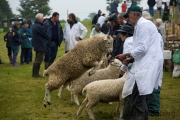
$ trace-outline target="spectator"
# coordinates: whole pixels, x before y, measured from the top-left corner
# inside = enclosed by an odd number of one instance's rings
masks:
[[[125,13],[127,9],[127,5],[125,0],[124,3],[122,5],[122,12]]]
[[[97,23],[98,19],[101,15],[102,11],[101,13],[101,10],[98,10],[98,14],[96,14],[93,18],[92,22],[93,26],[92,28],[95,27],[96,23]]]
[[[173,2],[174,4],[174,8],[175,6],[176,8],[177,2],[176,0],[170,0],[170,15],[174,15],[173,11],[174,13],[173,6]]]
[[[170,0],[165,0],[167,1],[163,4],[165,5],[166,3],[168,10],[168,14],[170,14]]]
[[[98,19],[97,23],[101,24],[100,25],[101,28],[103,24],[106,17],[106,14],[103,13]]]
[[[116,13],[117,15],[118,12],[117,7],[118,9],[118,4],[116,0],[112,0],[114,1],[110,4],[111,14]]]
[[[28,65],[29,64],[30,52],[30,51],[32,48],[32,40],[31,42],[32,38],[32,33],[30,29],[28,29],[28,25],[27,22],[23,22],[22,25],[22,27],[20,31],[21,43],[21,51],[20,62],[22,65],[25,61]]]
[[[163,15],[162,18],[163,22],[168,21],[169,21],[169,10],[167,4],[165,4],[164,7]]]
[[[13,26],[12,27],[13,36],[12,39],[12,46],[13,54],[12,65],[14,66],[18,66],[18,64],[16,62],[17,57],[19,50],[19,45],[21,44],[20,33],[19,35],[20,23],[18,22],[14,22]]]
[[[149,12],[151,16],[154,16],[154,7],[156,3],[155,0],[148,0],[147,5],[148,3],[149,8]]]
[[[131,6],[128,10],[124,17],[127,17],[131,24],[135,26],[135,30],[133,36],[133,48],[130,52],[125,54],[121,54],[115,57],[122,61],[124,65],[128,66],[129,63],[133,63],[135,71],[130,71],[134,75],[135,83],[128,87],[133,87],[131,96],[129,101],[130,103],[130,113],[128,116],[130,120],[148,120],[148,112],[147,108],[146,99],[148,99],[149,95],[152,94],[153,90],[159,88],[157,87],[161,85],[162,79],[163,61],[164,61],[163,57],[162,42],[162,38],[160,37],[157,29],[153,22],[149,21],[142,17],[142,12],[140,7],[138,6]]]
[[[31,20],[27,20],[26,23],[27,21],[28,27],[31,31],[32,33],[32,24]],[[30,48],[30,53],[29,62],[32,62],[32,54],[33,56],[32,52],[32,48]]]
[[[161,16],[162,3],[162,0],[157,0],[156,5],[157,3],[157,9],[159,12]]]
[[[136,5],[137,5],[137,4],[136,0],[131,0],[132,3],[131,6]]]
[[[38,13],[35,18],[36,18],[34,25],[32,27],[32,37],[34,49],[35,53],[36,51],[35,56],[35,61],[34,61],[32,73],[32,77],[42,77],[39,73],[41,63],[42,63],[46,48],[46,41],[48,40],[47,31],[44,29],[43,24],[43,19],[44,21],[43,15],[42,13]]]
[[[69,16],[69,17],[66,24],[65,23],[64,31],[65,47],[65,51],[66,53],[73,48],[74,48],[75,45],[86,36],[87,32],[88,32],[85,26],[81,23],[76,20],[76,17],[74,13],[70,13]]]
[[[12,32],[12,28],[10,28],[10,29],[4,36],[4,41],[6,42],[6,46],[8,53],[9,60],[12,65],[12,52],[13,54],[12,47],[12,39],[13,35]]]
[[[166,43],[166,34],[165,25],[163,23],[162,19],[156,19],[155,24],[157,27],[163,39],[164,43]]]
[[[56,57],[58,49],[58,46],[60,46],[63,39],[63,34],[62,27],[59,20],[59,13],[55,12],[52,15],[52,17],[45,21],[43,25],[46,30],[48,34],[48,40],[46,44],[46,49],[44,63],[45,61],[45,69],[47,69],[54,61]]]
[[[101,32],[105,34],[107,34],[109,31],[108,21],[108,17],[107,16],[101,28]]]
[[[94,36],[96,34],[100,34],[102,32],[100,30],[101,28],[99,23],[96,24],[96,25],[92,30],[90,34],[90,38]]]

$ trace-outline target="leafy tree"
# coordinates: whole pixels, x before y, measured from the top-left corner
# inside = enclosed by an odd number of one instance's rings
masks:
[[[9,18],[13,17],[13,14],[11,9],[7,0],[0,0],[0,20],[7,19],[5,18],[9,19]]]
[[[87,16],[91,19],[93,19],[93,17],[98,13],[91,13]]]
[[[116,2],[120,3],[124,3],[122,2],[126,1],[126,3],[132,5],[133,4],[137,5],[143,0],[116,0]],[[110,4],[115,0],[106,0],[108,5],[106,8],[109,12],[110,10]]]
[[[60,19],[60,23],[66,23],[66,20],[62,19],[61,21]]]
[[[51,8],[48,6],[49,0],[20,0],[20,4],[21,8],[17,8],[17,9],[23,17],[28,18],[34,18],[37,13],[43,13],[45,17],[47,15],[48,17],[51,13]]]

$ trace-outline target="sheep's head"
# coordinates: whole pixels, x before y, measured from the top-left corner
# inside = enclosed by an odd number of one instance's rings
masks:
[[[105,49],[107,50],[104,50],[108,53],[112,52],[113,46],[113,38],[111,36],[107,35],[104,37],[103,38],[103,39],[105,43]]]
[[[122,62],[120,60],[116,59],[112,59],[110,63],[111,65],[116,66],[118,67],[116,68],[120,68],[122,66]]]

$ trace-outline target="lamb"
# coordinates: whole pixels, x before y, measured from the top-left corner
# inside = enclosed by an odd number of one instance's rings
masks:
[[[100,60],[102,59],[103,55],[104,55],[112,51],[113,44],[113,40],[112,37],[105,35],[95,35],[94,37],[81,41],[71,50],[67,53],[65,54],[56,61],[50,66],[49,66],[47,70],[44,71],[44,76],[48,76],[49,74],[49,80],[45,85],[45,89],[44,106],[46,107],[47,104],[51,105],[50,104],[50,92],[54,90],[59,88],[61,86],[66,82],[69,82],[79,77],[85,72],[91,68],[94,67],[94,69],[88,74],[90,75],[94,73]]]
[[[118,79],[112,79],[96,81],[92,82],[85,86],[82,92],[84,94],[86,94],[86,97],[80,106],[78,111],[76,115],[78,116],[76,117],[80,117],[81,114],[84,107],[86,106],[88,114],[90,119],[94,120],[95,119],[93,111],[93,107],[99,102],[109,102],[118,101],[119,103],[116,109],[116,112],[120,107],[120,117],[122,117],[123,109],[123,101],[122,94],[123,86],[125,82],[126,78],[126,74],[124,74],[123,77],[122,77]]]
[[[72,80],[71,87],[71,95],[72,95],[71,97],[73,102],[75,102],[78,106],[79,104],[78,95],[82,93],[83,88],[88,84],[92,82],[97,80],[110,79],[117,79],[119,76],[119,70],[122,64],[118,59],[114,59],[108,66],[107,68],[97,70],[96,73],[90,76],[88,74],[90,70],[86,72],[79,78],[73,81]]]
[[[108,57],[107,59],[106,54],[99,63],[97,69],[95,70],[103,69],[101,68],[106,68],[108,65]],[[67,90],[70,91],[70,87],[71,83],[67,82],[65,84],[61,86],[58,93],[58,97],[61,98],[61,95],[64,88],[67,87]],[[71,101],[74,102],[72,95],[71,96]],[[87,73],[89,77],[89,70]],[[92,67],[92,69],[93,69],[93,68]],[[91,71],[91,70],[90,69],[90,71]]]

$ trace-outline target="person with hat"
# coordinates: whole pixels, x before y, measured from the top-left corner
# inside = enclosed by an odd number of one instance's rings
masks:
[[[129,22],[134,26],[133,43],[133,48],[128,52],[130,53],[120,54],[115,57],[116,58],[122,61],[124,65],[128,66],[132,62],[135,70],[130,73],[135,75],[134,76],[135,82],[134,82],[131,96],[130,101],[130,114],[128,119],[126,120],[148,120],[148,111],[147,107],[146,100],[152,93],[154,89],[158,89],[158,86],[160,86],[162,82],[162,78],[163,62],[164,60],[163,55],[163,51],[161,45],[162,38],[159,37],[159,33],[154,23],[142,17],[142,12],[140,7],[135,5],[130,7],[124,16],[128,18]]]
[[[100,34],[101,32],[101,28],[99,23],[96,24],[96,25],[92,30],[90,34],[90,38],[94,36],[96,34]]]
[[[22,24],[22,28],[20,30],[21,44],[21,51],[20,62],[22,65],[25,61],[28,65],[29,63],[29,59],[30,61],[29,57],[30,59],[30,51],[32,48],[32,33],[30,29],[28,29],[28,25],[27,22],[23,22]]]

